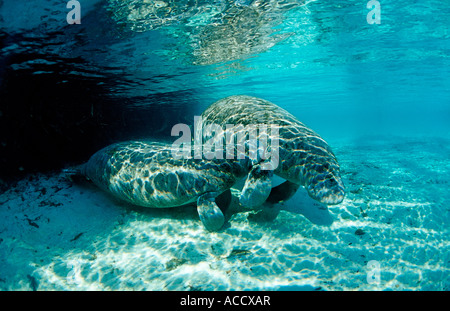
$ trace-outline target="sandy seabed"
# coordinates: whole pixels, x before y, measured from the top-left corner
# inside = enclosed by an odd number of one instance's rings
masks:
[[[334,143],[332,147],[340,162],[347,193],[343,203],[328,207],[311,200],[302,188],[291,200],[281,204],[277,219],[270,220],[242,208],[235,197],[227,214],[229,220],[224,229],[216,233],[207,232],[201,225],[194,206],[161,210],[136,208],[113,199],[89,183],[72,183],[62,173],[31,175],[0,195],[0,290],[7,290],[450,290],[450,250],[449,239],[450,217],[450,138],[380,138],[366,137],[357,140]],[[235,196],[240,192],[233,190]]]

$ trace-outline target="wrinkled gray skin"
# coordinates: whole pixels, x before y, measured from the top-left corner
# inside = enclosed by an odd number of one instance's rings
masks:
[[[210,160],[200,159],[174,159],[171,150],[171,145],[154,142],[130,141],[111,145],[99,151],[92,156],[89,161],[78,168],[78,172],[94,182],[98,186],[118,198],[139,206],[158,208],[166,208],[180,206],[196,202],[199,215],[202,222],[207,229],[211,231],[219,230],[223,225],[225,220],[223,213],[214,200],[219,196],[231,196],[229,189],[239,179],[247,175],[249,169],[245,161]],[[220,201],[229,203],[230,199],[223,197]],[[220,206],[224,209],[228,206]]]
[[[307,127],[291,114],[285,110],[270,102],[259,98],[241,95],[226,97],[209,106],[201,115],[204,129],[213,122],[225,130],[227,124],[232,125],[267,124],[277,126],[279,133],[279,162],[277,167],[273,172],[287,181],[280,187],[274,188],[268,201],[275,202],[275,197],[280,201],[289,199],[300,186],[304,186],[311,198],[325,204],[337,204],[343,201],[345,193],[344,186],[340,176],[340,168],[336,158],[328,144],[316,133]],[[266,193],[261,196],[267,198],[267,182],[262,192]]]

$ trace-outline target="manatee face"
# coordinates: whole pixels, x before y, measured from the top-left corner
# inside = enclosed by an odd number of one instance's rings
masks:
[[[281,170],[278,171],[279,175],[290,181],[304,186],[311,198],[327,205],[338,204],[343,201],[345,194],[345,188],[340,176],[340,167],[333,153],[329,150],[326,152],[319,152],[316,150],[304,148],[307,150],[290,151],[286,156],[288,159],[282,162]]]
[[[345,189],[341,179],[339,176],[336,176],[330,172],[326,172],[328,173],[315,175],[306,187],[308,194],[314,199],[322,203],[330,205],[334,204],[338,204],[342,202],[344,198],[345,194]]]
[[[305,187],[311,197],[322,203],[331,205],[340,203],[343,201],[345,194],[345,188],[340,176],[340,167],[334,155],[329,148],[327,154],[316,154],[313,158],[315,159],[306,165],[307,169],[307,175]]]

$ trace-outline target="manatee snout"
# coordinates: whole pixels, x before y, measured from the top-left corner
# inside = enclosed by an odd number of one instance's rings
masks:
[[[308,193],[310,197],[320,202],[328,205],[332,205],[341,203],[344,199],[345,195],[345,188],[340,178],[329,177],[322,179],[316,179],[315,182],[309,184],[306,188]]]

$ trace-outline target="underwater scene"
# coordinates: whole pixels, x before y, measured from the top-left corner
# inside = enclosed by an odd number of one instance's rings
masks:
[[[36,0],[20,1],[0,0],[0,291],[8,291],[362,291],[450,291],[450,2],[446,0],[417,1],[405,0],[82,0],[76,1]]]

